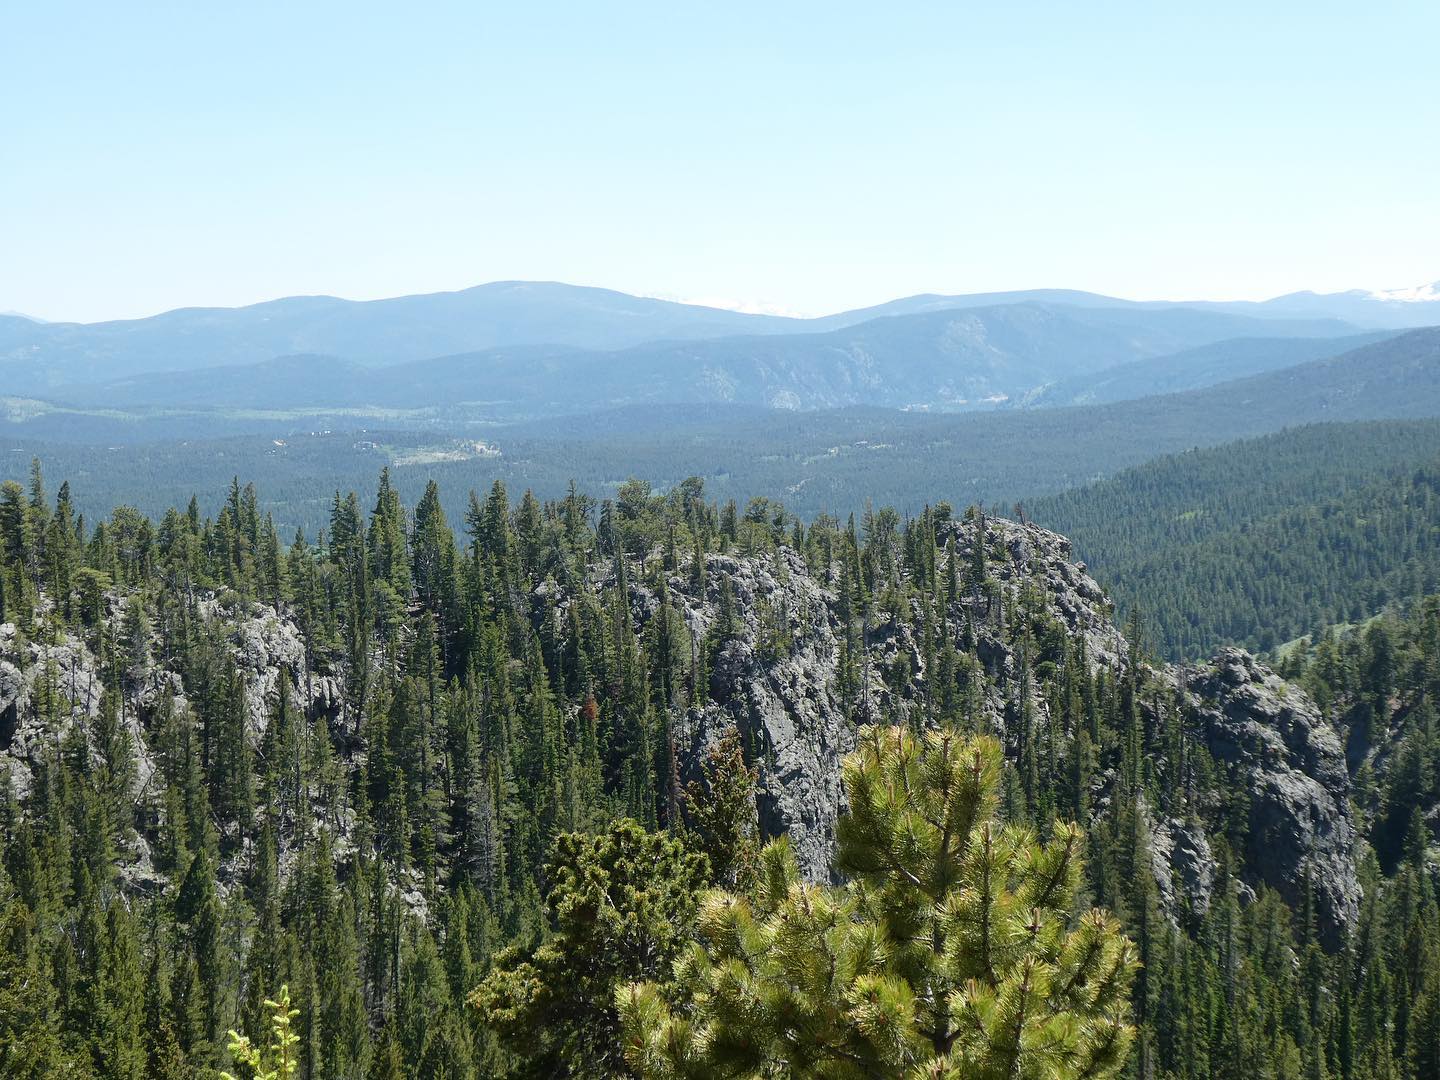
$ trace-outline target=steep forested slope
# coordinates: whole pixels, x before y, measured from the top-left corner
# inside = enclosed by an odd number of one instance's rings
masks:
[[[1287,657],[1284,668],[1334,719],[1345,741],[1347,756],[1358,778],[1361,804],[1369,809],[1364,823],[1380,861],[1389,870],[1440,838],[1440,665],[1440,597],[1430,596],[1419,602],[1399,607],[1340,634],[1329,630],[1307,640]]]
[[[644,910],[624,859],[650,851],[654,889],[690,890],[701,865],[721,879],[754,835],[784,832],[808,874],[827,874],[841,802],[837,764],[867,722],[996,734],[1006,750],[1001,808],[1007,820],[1046,829],[1056,816],[1081,822],[1086,832],[1085,895],[1117,912],[1145,962],[1135,988],[1136,1069],[1196,1078],[1255,1066],[1363,1077],[1423,1065],[1436,1035],[1436,911],[1421,841],[1383,877],[1364,857],[1373,787],[1352,788],[1342,741],[1313,700],[1236,650],[1187,668],[1151,664],[1112,622],[1109,601],[1052,532],[939,506],[910,521],[880,509],[857,523],[797,520],[775,503],[713,504],[695,480],[662,497],[632,483],[599,506],[578,492],[556,502],[473,496],[456,535],[432,486],[409,513],[385,474],[373,502],[336,495],[323,539],[282,544],[253,491],[236,484],[216,518],[176,510],[154,523],[125,508],[77,523],[67,487],[52,501],[40,475],[0,491],[0,745],[7,796],[0,878],[0,1050],[38,1075],[68,1068],[121,1077],[182,1076],[224,1063],[227,1026],[260,1036],[266,994],[291,986],[303,1077],[565,1075],[589,1048],[549,1036],[614,1004],[589,977],[557,985],[550,1024],[512,1039],[463,1004],[472,986],[501,971],[501,1011],[528,1002],[523,963],[598,888]],[[676,948],[686,937],[639,921],[629,932]],[[601,968],[653,979],[669,954],[645,953],[644,969]],[[1389,792],[1385,758],[1370,768]]]
[[[1395,336],[1393,331],[1333,338],[1240,338],[1195,347],[1171,354],[1127,363],[1097,373],[1065,378],[1041,388],[1015,403],[1025,407],[1097,404],[1198,389],[1338,355]]]
[[[1140,610],[1164,652],[1179,656],[1200,655],[1226,641],[1264,649],[1333,624],[1363,619],[1394,602],[1440,590],[1440,421],[1313,426],[1259,439],[1162,458],[1093,486],[1031,502],[1027,509],[1039,521],[1069,534],[1124,608]]]

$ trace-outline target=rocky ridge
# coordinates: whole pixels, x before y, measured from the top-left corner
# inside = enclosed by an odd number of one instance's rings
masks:
[[[1331,941],[1357,917],[1356,838],[1348,801],[1350,783],[1340,738],[1307,696],[1239,649],[1224,649],[1208,665],[1164,666],[1133,660],[1130,644],[1114,623],[1112,605],[1063,537],[1031,525],[990,518],[983,524],[996,595],[961,599],[945,613],[947,633],[974,636],[974,651],[988,677],[974,700],[982,720],[1014,752],[1020,739],[1014,686],[1021,660],[1003,628],[1004,611],[1019,606],[1023,589],[1040,597],[1045,616],[1070,639],[1081,641],[1090,668],[1123,679],[1134,661],[1152,690],[1139,703],[1146,730],[1158,738],[1160,699],[1181,707],[1187,737],[1205,749],[1223,771],[1225,786],[1248,792],[1249,837],[1241,870],[1241,895],[1272,887],[1293,905],[1313,888],[1322,932]],[[833,580],[816,580],[798,554],[783,547],[771,557],[708,556],[704,595],[692,594],[689,576],[676,570],[665,583],[693,638],[702,639],[720,617],[720,581],[730,580],[740,625],[709,671],[709,701],[701,708],[690,707],[677,727],[683,761],[695,764],[726,732],[737,731],[757,747],[760,824],[767,834],[787,833],[804,870],[814,878],[826,875],[833,850],[835,822],[844,809],[839,767],[866,716],[890,722],[924,723],[927,674],[914,611],[902,619],[877,604],[866,633],[868,679],[858,701],[842,701],[837,688],[842,628],[839,590]],[[1150,812],[1149,847],[1162,907],[1173,916],[1207,909],[1221,871],[1205,823]],[[958,558],[967,557],[982,526],[959,520],[948,522],[938,544],[954,539]],[[631,580],[632,615],[642,624],[658,609],[654,585]],[[789,645],[778,653],[764,645],[774,629],[761,624],[778,610]],[[1103,771],[1094,780],[1093,802],[1103,809],[1116,777]],[[1218,818],[1222,808],[1214,800],[1197,808],[1198,817]],[[1031,708],[1043,719],[1050,704],[1032,689]],[[911,673],[902,683],[887,676],[896,669]],[[595,584],[613,585],[613,574]]]
[[[99,715],[104,688],[98,660],[86,642],[68,633],[51,642],[24,641],[13,623],[0,624],[0,759],[8,768],[16,796],[23,796],[29,787],[31,766],[39,757],[43,743],[62,740],[74,724],[91,721]],[[230,610],[214,597],[202,600],[198,608],[206,622],[222,628],[229,651],[242,677],[247,735],[258,746],[279,693],[280,679],[287,678],[291,697],[310,715],[335,712],[343,691],[337,675],[309,672],[302,639],[292,620],[265,604],[248,604],[243,611]],[[167,695],[178,709],[187,705],[182,675],[174,667],[151,660],[129,678],[122,697],[121,717],[134,742],[141,793],[156,769],[146,741],[142,718],[153,716]],[[124,615],[125,597],[110,596],[109,620],[118,625]],[[58,701],[48,724],[37,703],[48,696]]]
[[[1046,631],[1080,643],[1089,668],[1122,679],[1137,662],[1150,689],[1138,705],[1147,733],[1158,731],[1161,699],[1180,704],[1186,734],[1223,769],[1224,784],[1248,794],[1249,838],[1239,871],[1246,889],[1274,888],[1293,904],[1310,888],[1327,937],[1354,922],[1358,905],[1355,832],[1348,804],[1349,780],[1341,741],[1308,698],[1243,652],[1225,649],[1210,664],[1163,668],[1136,660],[1103,591],[1072,555],[1068,540],[1030,524],[988,519],[944,522],[938,543],[964,561],[983,543],[992,586],[949,602],[942,615],[944,635],[969,641],[978,667],[968,708],[1015,753],[1020,741],[1020,694],[1029,693],[1028,712],[1045,720],[1051,703],[1020,676],[1024,661],[1005,625],[1019,609],[1035,609]],[[733,597],[733,630],[711,659],[704,705],[677,706],[674,728],[681,771],[692,771],[710,745],[735,730],[755,749],[761,828],[768,834],[787,833],[806,872],[818,878],[828,872],[836,820],[844,809],[839,766],[865,719],[924,724],[934,677],[918,634],[920,602],[901,593],[874,597],[866,616],[861,686],[853,701],[841,698],[842,592],[833,574],[816,576],[799,554],[783,546],[770,553],[706,556],[703,591],[679,568],[665,577],[668,595],[696,649],[723,617],[726,583]],[[0,628],[0,760],[17,792],[25,791],[45,740],[96,717],[101,706],[97,662],[84,641],[26,642],[10,624]],[[227,607],[212,597],[199,606],[205,620],[219,624],[244,680],[248,735],[259,743],[281,683],[311,716],[338,711],[345,690],[342,675],[309,671],[301,636],[286,612],[256,604]],[[1220,808],[1201,804],[1186,818],[1147,809],[1149,854],[1163,908],[1174,916],[1208,907],[1219,873],[1210,827]],[[127,687],[124,715],[137,748],[137,799],[154,771],[143,722],[164,694],[183,704],[184,683],[177,671],[154,662]],[[656,571],[628,574],[632,616],[642,631],[659,609]],[[530,598],[536,624],[558,617],[573,598],[551,582]],[[58,732],[41,720],[36,704],[52,684],[63,692]],[[1114,770],[1101,768],[1093,779],[1092,803],[1102,813],[1115,783]],[[600,590],[615,584],[612,566],[577,588]],[[121,619],[125,599],[112,596],[108,618]]]

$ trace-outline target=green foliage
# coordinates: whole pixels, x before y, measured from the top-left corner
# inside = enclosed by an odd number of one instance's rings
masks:
[[[1429,823],[1440,810],[1440,632],[1440,597],[1430,596],[1418,604],[1387,613],[1343,634],[1328,633],[1312,643],[1307,637],[1287,658],[1285,672],[1308,689],[1336,721],[1362,777],[1384,776],[1366,793],[1369,839],[1383,867],[1390,872],[1406,860],[1422,865],[1437,836]]]
[[[669,993],[653,984],[632,985],[619,991],[628,1060],[642,1076],[953,1077],[1101,1077],[1114,1075],[1124,1063],[1132,1032],[1127,1022],[1127,993],[1134,968],[1134,952],[1111,918],[1096,910],[1074,919],[1082,833],[1059,824],[1046,842],[996,820],[1002,758],[997,742],[936,732],[920,737],[892,727],[868,730],[844,768],[851,813],[842,819],[837,867],[850,877],[842,887],[802,883],[783,840],[767,847],[753,899],[716,891],[705,898],[698,920],[698,937],[677,965],[677,986]]]
[[[597,1077],[623,1074],[614,997],[616,988],[632,980],[663,977],[683,938],[708,872],[704,857],[687,852],[679,840],[646,831],[633,821],[621,820],[598,835],[561,834],[546,872],[552,886],[546,898],[547,937],[535,950],[511,948],[497,956],[495,968],[470,998],[486,1023],[494,1028],[523,1064],[523,1075]]]
[[[300,1014],[299,1009],[292,1009],[288,986],[282,986],[276,1000],[265,999],[264,1006],[270,1013],[271,1032],[268,1044],[263,1048],[253,1046],[248,1038],[231,1030],[228,1050],[238,1063],[249,1070],[252,1080],[288,1080],[298,1072],[299,1062],[296,1048],[301,1039],[292,1029],[293,1022]],[[238,1080],[234,1074],[222,1071],[220,1075],[225,1080]]]
[[[83,1078],[92,1076],[88,1061],[71,1053],[63,1046],[56,993],[37,951],[38,940],[33,915],[21,904],[11,901],[0,914],[0,1075],[17,1080],[48,1080],[55,1077]]]
[[[1026,502],[1026,510],[1035,520],[1070,537],[1123,608],[1139,611],[1164,654],[1191,659],[1229,642],[1264,651],[1332,625],[1364,620],[1390,604],[1440,590],[1440,422],[1418,421],[1311,426],[1245,442],[1161,458],[1089,487]]]
[[[1168,455],[1309,425],[1322,449],[1311,465],[1336,477],[1330,492],[1346,481],[1345,459],[1375,464],[1367,434],[1393,445],[1391,432],[1409,429],[1415,437],[1408,460],[1421,445],[1434,445],[1440,422],[1430,420],[1367,422],[1378,416],[1433,416],[1436,380],[1424,361],[1412,364],[1389,385],[1373,370],[1362,376],[1382,400],[1368,403],[1363,395],[1298,404],[1288,389],[1236,400],[1234,387],[1074,409],[1018,409],[952,414],[860,408],[793,412],[735,406],[648,406],[590,415],[578,423],[547,421],[494,430],[505,452],[499,457],[473,457],[473,429],[468,416],[416,430],[413,419],[373,418],[394,428],[383,433],[334,431],[334,416],[266,424],[252,419],[184,418],[185,433],[158,443],[166,427],[109,419],[86,444],[41,443],[48,468],[73,477],[75,505],[92,517],[126,501],[157,519],[199,490],[204,514],[217,514],[234,472],[254,478],[266,492],[265,508],[286,537],[299,527],[313,538],[323,526],[333,490],[369,488],[383,462],[392,460],[392,483],[407,505],[417,505],[432,478],[446,492],[484,491],[496,479],[544,500],[562,501],[573,481],[583,492],[613,492],[618,477],[642,477],[654,493],[677,489],[692,475],[707,476],[707,496],[744,505],[757,494],[786,492],[786,510],[806,516],[862,511],[866,499],[914,515],[935,498],[1008,506],[1017,498],[1032,502]],[[24,480],[26,457],[0,454],[0,475]],[[1241,474],[1235,490],[1263,503],[1266,488]],[[14,446],[34,447],[43,434],[28,424]],[[1061,518],[1047,514],[1036,520],[1058,527]],[[136,429],[154,433],[136,446]]]
[[[693,848],[707,857],[713,883],[730,888],[749,886],[757,870],[759,829],[755,799],[756,774],[754,768],[745,762],[738,733],[728,735],[708,752],[701,768],[701,776],[687,786],[682,798],[687,840]]]
[[[298,479],[279,493],[316,517],[286,550],[256,490],[226,476],[211,507],[192,500],[151,523],[130,507],[82,520],[65,484],[53,499],[36,473],[0,493],[0,579],[9,620],[0,647],[29,689],[0,714],[15,772],[0,783],[0,1075],[190,1078],[249,1070],[226,1049],[229,1028],[269,1047],[268,988],[290,987],[297,1080],[623,1072],[614,988],[651,980],[675,1003],[673,956],[689,953],[698,890],[717,883],[749,905],[755,934],[798,893],[847,916],[826,939],[839,956],[860,948],[855,927],[918,914],[872,865],[844,864],[845,887],[802,886],[772,852],[762,861],[757,805],[781,778],[736,666],[763,677],[769,657],[807,664],[820,627],[834,634],[836,685],[815,688],[859,722],[902,715],[913,730],[1001,730],[1007,751],[993,836],[1053,836],[1057,816],[1083,825],[1087,853],[1075,907],[1113,910],[1145,965],[1134,986],[1132,1075],[1159,1080],[1207,1080],[1250,1074],[1374,1080],[1423,1076],[1436,1054],[1436,703],[1440,698],[1440,608],[1402,605],[1372,624],[1296,647],[1287,672],[1310,688],[1352,752],[1357,828],[1377,854],[1364,870],[1362,920],[1332,953],[1319,945],[1311,902],[1287,910],[1245,867],[1247,802],[1135,649],[1124,657],[1095,656],[1046,600],[1047,580],[1001,521],[939,504],[908,518],[880,507],[849,524],[825,514],[803,523],[773,499],[737,506],[691,478],[665,492],[635,484],[607,503],[562,486],[557,501],[474,493],[454,535],[437,492],[397,467],[382,498],[338,493],[317,502]],[[1160,895],[1148,829],[1160,817],[1204,831],[1220,865],[1212,903]],[[924,965],[892,949],[877,984],[875,1025],[925,996]],[[697,763],[684,756],[695,718],[719,710],[739,724],[734,736]],[[734,558],[747,548],[782,587],[763,612]],[[491,1020],[466,1000],[480,983],[495,991]]]

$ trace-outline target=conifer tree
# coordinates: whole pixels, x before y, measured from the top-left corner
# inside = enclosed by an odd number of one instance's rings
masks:
[[[1128,1075],[1138,1080],[1209,1080],[1255,1074],[1290,1080],[1418,1080],[1440,1069],[1440,941],[1434,834],[1440,782],[1440,598],[1395,607],[1352,630],[1321,630],[1286,654],[1283,673],[1306,687],[1359,766],[1349,791],[1361,862],[1361,917],[1335,945],[1321,938],[1323,862],[1291,911],[1258,883],[1248,792],[1211,753],[1204,717],[1135,651],[1113,654],[1053,603],[1032,548],[1037,536],[973,511],[962,526],[941,506],[908,520],[874,509],[859,530],[825,514],[806,527],[772,500],[755,500],[741,521],[687,480],[664,495],[628,484],[591,530],[596,503],[575,491],[549,505],[529,494],[512,513],[502,486],[471,502],[465,552],[457,552],[433,485],[408,521],[390,477],[375,498],[337,494],[326,530],[283,551],[253,488],[236,482],[211,522],[194,499],[156,526],[123,506],[87,530],[64,485],[51,501],[39,476],[0,488],[0,576],[5,672],[22,691],[0,716],[0,1076],[215,1077],[230,1024],[264,1042],[267,994],[288,983],[303,1080],[621,1073],[613,983],[672,977],[671,954],[695,929],[665,884],[686,865],[647,847],[634,872],[583,858],[585,889],[604,879],[622,910],[674,910],[660,939],[647,916],[612,921],[547,918],[545,856],[557,831],[602,830],[620,813],[671,829],[652,838],[708,857],[709,883],[745,895],[750,913],[740,944],[701,928],[714,965],[758,955],[746,984],[766,1010],[800,1002],[795,1037],[829,1026],[892,1023],[907,992],[916,1018],[912,1070],[935,1066],[936,994],[988,1002],[985,979],[954,989],[956,926],[933,919],[914,882],[850,862],[846,889],[812,891],[778,863],[761,879],[753,764],[765,745],[770,793],[783,763],[757,718],[751,659],[813,646],[828,621],[839,664],[816,705],[966,731],[1002,721],[1018,767],[1005,772],[1006,820],[1048,831],[1056,813],[1085,824],[1090,856],[1082,894],[1114,910],[1144,966],[1132,994],[1136,1028]],[[542,974],[549,1003],[502,1040],[464,996],[525,962]],[[825,950],[848,963],[866,932],[884,948],[869,1002],[822,992],[797,983]],[[1218,883],[1154,880],[1166,861],[1160,832],[1182,825],[1210,843]],[[716,1028],[691,981],[661,994],[676,1019]],[[744,733],[707,761],[691,747],[728,713]],[[843,1055],[824,1064],[771,1056],[771,1072],[863,1073]],[[782,915],[807,948],[787,957],[760,949]],[[924,885],[924,823],[905,835],[903,867]],[[991,1023],[1004,1000],[950,1017],[958,1054],[966,1024]],[[588,1059],[551,1053],[570,1037],[606,1040]],[[753,568],[772,569],[789,600],[752,591]],[[803,936],[824,904],[837,916],[825,935]],[[1399,597],[1427,587],[1422,568],[1409,564]],[[1387,602],[1379,593],[1346,601],[1367,618]],[[1042,909],[1041,953],[1061,915]],[[938,924],[945,963],[923,958]],[[870,1072],[904,1075],[876,1050]],[[764,567],[736,566],[737,543]],[[1007,889],[1023,886],[1018,853]]]
[[[469,999],[484,1019],[528,1066],[527,1076],[600,1078],[623,1074],[615,996],[619,987],[635,979],[663,979],[695,909],[696,897],[709,872],[704,857],[687,852],[680,842],[662,833],[649,833],[633,821],[621,820],[596,836],[573,833],[558,836],[547,874],[553,885],[545,901],[551,934],[533,953],[514,948],[500,953],[493,970]]]
[[[38,948],[39,940],[33,914],[21,903],[13,900],[0,905],[0,1075],[17,1080],[46,1080],[59,1076],[85,1077],[91,1075],[87,1062],[77,1061],[62,1044],[55,988]]]
[[[271,1012],[269,1041],[263,1048],[253,1046],[247,1037],[231,1031],[229,1049],[231,1054],[250,1074],[249,1080],[290,1080],[299,1070],[299,1056],[296,1048],[300,1039],[292,1029],[294,1019],[299,1015],[299,1010],[292,1008],[288,987],[283,985],[276,1000],[265,1000],[265,1007]],[[233,1073],[221,1072],[222,1080],[240,1080]]]
[[[756,871],[759,829],[755,799],[756,773],[744,760],[738,732],[731,732],[709,751],[701,770],[702,776],[686,786],[682,802],[688,843],[708,858],[713,882],[727,888],[743,887],[750,883]]]
[[[1112,919],[1099,910],[1075,917],[1072,908],[1079,880],[1081,832],[1061,824],[1041,843],[1028,830],[995,821],[1002,755],[997,742],[940,732],[918,736],[903,728],[874,728],[845,763],[844,779],[851,810],[840,824],[838,866],[851,880],[834,887],[803,883],[784,840],[767,845],[754,898],[713,891],[703,901],[694,942],[677,963],[678,988],[668,995],[654,984],[633,984],[618,992],[627,1061],[641,1076],[663,1078],[713,1076],[1051,1078],[1112,1077],[1124,1063],[1132,1032],[1126,1020],[1134,953]]]

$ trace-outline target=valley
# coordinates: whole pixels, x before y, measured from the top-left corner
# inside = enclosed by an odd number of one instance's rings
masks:
[[[1307,1075],[1421,1059],[1440,995],[1427,961],[1387,982],[1366,976],[1431,941],[1439,838],[1440,328],[1399,326],[1392,302],[1136,305],[1079,293],[917,298],[820,321],[730,315],[602,292],[503,283],[477,292],[359,307],[321,298],[233,312],[183,312],[131,329],[58,327],[7,353],[0,463],[0,767],[9,796],[0,892],[0,998],[66,1035],[28,1028],[24,1044],[53,1068],[141,1059],[177,1080],[219,1067],[221,1030],[263,1027],[261,988],[283,984],[306,1032],[308,1077],[625,1075],[624,1041],[676,1015],[627,1007],[617,993],[681,995],[664,971],[710,932],[706,886],[754,903],[767,873],[809,904],[840,903],[883,921],[854,882],[856,765],[876,737],[996,754],[993,809],[1019,859],[1060,858],[1034,831],[1074,836],[1074,894],[1111,911],[1105,956],[1134,948],[1133,1004],[1084,1016],[1175,1077],[1192,1058],[1303,1062]],[[625,932],[572,918],[603,888]],[[1356,1012],[1409,1032],[1403,1046],[1353,1024]],[[489,341],[484,349],[433,359],[413,351]]]

